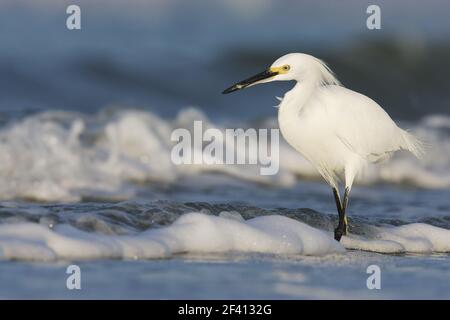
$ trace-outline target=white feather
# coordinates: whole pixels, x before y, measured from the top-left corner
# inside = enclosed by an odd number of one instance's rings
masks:
[[[331,186],[337,188],[339,181],[344,181],[347,188],[351,188],[355,177],[370,163],[379,162],[389,158],[391,154],[398,150],[407,150],[419,157],[423,152],[423,143],[410,133],[398,127],[386,112],[374,101],[366,96],[342,87],[330,69],[320,60],[309,55],[297,53],[284,56],[277,60],[272,66],[291,65],[288,73],[276,76],[271,81],[284,80],[296,80],[297,82],[293,89],[286,93],[280,104],[278,115],[280,129],[285,139],[293,147],[312,163]]]

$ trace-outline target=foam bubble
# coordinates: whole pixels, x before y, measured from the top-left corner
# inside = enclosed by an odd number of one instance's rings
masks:
[[[248,252],[291,255],[309,255],[313,256],[345,252],[344,248],[385,253],[419,253],[450,252],[450,230],[444,229],[421,223],[410,224],[397,227],[386,227],[376,228],[376,234],[370,238],[352,235],[342,238],[342,243],[335,242],[332,233],[314,228],[296,220],[279,215],[263,216],[245,220],[236,212],[226,213],[216,216],[193,212],[181,216],[169,226],[160,228],[152,228],[136,234],[118,235],[109,235],[82,231],[66,224],[57,225],[53,230],[43,225],[32,223],[13,223],[0,225],[0,259],[13,260],[30,260],[37,261],[111,259],[142,259],[165,258],[182,253],[207,253]]]
[[[355,249],[385,253],[417,253],[450,252],[450,230],[445,229],[422,223],[414,223],[397,227],[389,227],[377,228],[378,232],[375,239],[365,239],[361,237],[343,237],[342,242],[347,249]]]
[[[344,248],[327,233],[313,228],[295,220],[280,216],[266,216],[254,218],[246,221],[235,217],[229,218],[207,215],[200,213],[189,213],[182,216],[169,226],[157,229],[151,229],[135,235],[105,235],[85,232],[66,225],[61,225],[52,230],[43,225],[28,223],[0,224],[0,258],[5,259],[48,261],[60,259],[94,259],[117,258],[131,259],[138,258],[162,258],[179,253],[220,253],[232,251],[237,252],[252,252],[278,254],[322,255],[330,253],[344,252]]]

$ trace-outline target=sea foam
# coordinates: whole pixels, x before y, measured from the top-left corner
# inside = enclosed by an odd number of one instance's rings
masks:
[[[311,227],[303,223],[281,216],[266,216],[250,219],[246,221],[225,215],[221,216],[215,216],[198,213],[189,213],[181,216],[171,225],[166,227],[150,229],[135,235],[104,235],[85,232],[74,228],[68,225],[60,225],[51,230],[46,226],[32,223],[6,224],[0,225],[0,258],[5,259],[48,261],[60,259],[92,259],[113,258],[136,259],[164,258],[179,253],[202,253],[249,252],[279,254],[321,255],[331,253],[343,252],[344,248],[327,233]]]
[[[368,239],[358,236],[343,237],[342,243],[335,241],[331,232],[319,230],[296,220],[279,215],[263,216],[245,220],[239,214],[221,213],[218,217],[197,212],[193,212],[181,216],[169,226],[149,229],[140,233],[123,235],[107,235],[82,231],[66,224],[58,225],[51,229],[44,225],[32,223],[13,223],[0,225],[0,259],[11,260],[51,261],[60,260],[123,259],[144,259],[165,258],[182,253],[208,253],[247,252],[288,255],[322,255],[334,253],[345,253],[345,248],[388,253],[417,253],[450,252],[450,230],[440,228],[424,224],[411,224],[398,227],[379,228],[374,238]]]
[[[450,252],[450,230],[445,229],[422,223],[414,223],[397,227],[388,227],[378,228],[378,233],[375,239],[370,240],[359,237],[344,237],[342,241],[345,247],[351,249],[355,249],[385,253],[422,253],[445,252]]]
[[[0,131],[0,180],[0,199],[29,199],[43,201],[80,201],[84,197],[102,197],[116,199],[127,199],[134,195],[140,183],[175,183],[181,177],[195,176],[207,172],[213,172],[243,180],[275,186],[291,186],[300,178],[321,179],[317,171],[282,139],[280,139],[280,169],[278,175],[262,176],[258,165],[173,165],[170,156],[174,142],[170,141],[171,132],[177,128],[186,128],[191,131],[194,120],[202,120],[204,128],[217,128],[223,132],[228,125],[213,123],[197,109],[190,108],[181,111],[175,119],[164,119],[150,112],[133,110],[108,113],[102,112],[95,116],[53,111],[30,116],[17,122],[6,125]],[[377,166],[371,166],[357,182],[365,184],[380,182],[397,184],[401,183],[426,188],[448,188],[450,184],[450,140],[448,136],[450,116],[436,115],[425,118],[413,127],[413,131],[429,145],[425,158],[421,162],[408,153],[399,153],[389,161]],[[243,127],[276,128],[276,118],[255,125],[247,122]],[[235,154],[246,154],[246,149],[236,150]],[[193,153],[203,151],[194,149]]]

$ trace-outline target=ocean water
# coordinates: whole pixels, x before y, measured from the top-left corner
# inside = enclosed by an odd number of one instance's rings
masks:
[[[166,299],[304,299],[346,299],[449,298],[449,224],[447,191],[425,190],[417,192],[397,186],[356,187],[350,209],[350,238],[344,238],[341,246],[332,239],[332,230],[337,221],[330,192],[321,182],[298,183],[294,188],[277,189],[251,185],[231,179],[215,187],[200,191],[195,201],[193,186],[177,193],[180,200],[149,200],[145,198],[116,202],[88,202],[69,204],[33,204],[10,201],[2,204],[0,234],[1,298],[29,298]],[[81,290],[67,290],[66,285],[66,268],[73,263],[81,267]],[[368,290],[366,284],[370,264],[381,268],[381,290]],[[210,183],[215,177],[203,177]]]
[[[337,243],[331,234],[338,220],[331,191],[312,168],[283,142],[280,147],[280,173],[275,176],[260,176],[258,165],[224,166],[195,165],[175,166],[170,162],[170,131],[181,126],[190,129],[193,119],[203,119],[210,127],[225,128],[227,124],[211,122],[199,109],[187,108],[173,119],[161,118],[146,110],[104,110],[93,116],[64,111],[39,113],[5,125],[0,132],[3,178],[0,211],[1,298],[152,298],[157,299],[186,298],[275,298],[279,299],[320,298],[449,298],[450,226],[448,127],[450,119],[444,116],[428,116],[410,127],[415,133],[441,147],[431,147],[421,162],[406,154],[397,154],[389,162],[369,168],[352,191],[349,210],[350,236]],[[74,292],[65,288],[66,268],[73,263],[81,267],[82,273],[82,290]],[[367,290],[367,267],[374,264],[382,270],[382,290]],[[276,127],[274,118],[258,122],[259,126]]]
[[[44,1],[39,5],[23,0],[1,2],[0,19],[2,26],[0,64],[0,299],[20,298],[255,299],[450,298],[450,156],[449,67],[448,20],[440,2],[424,11],[419,2],[407,6],[383,2],[385,26],[377,35],[360,28],[360,21],[352,18],[365,11],[365,3],[349,0],[336,7],[311,1],[300,4],[285,2],[287,18],[273,17],[274,0],[246,6],[237,1],[218,1],[213,6],[197,0],[185,5],[183,1],[149,2],[136,1],[126,8],[118,1],[111,1],[109,7],[80,2],[85,16],[81,33],[64,30],[64,1]],[[331,191],[313,168],[281,139],[279,174],[261,177],[258,165],[175,165],[169,160],[173,143],[169,138],[174,128],[192,129],[193,122],[201,119],[206,128],[277,128],[275,96],[280,96],[291,84],[257,87],[231,98],[219,95],[226,86],[261,69],[288,51],[306,51],[326,60],[346,86],[366,94],[380,103],[403,128],[408,128],[427,143],[427,152],[421,161],[406,153],[398,153],[388,162],[368,168],[352,190],[349,209],[350,236],[337,243],[331,235],[338,219]],[[81,268],[81,290],[66,289],[66,268],[74,263]],[[381,290],[369,290],[366,284],[369,265],[379,265],[381,272]]]

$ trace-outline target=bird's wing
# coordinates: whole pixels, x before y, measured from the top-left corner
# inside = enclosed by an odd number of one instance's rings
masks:
[[[352,151],[369,161],[374,162],[380,161],[386,158],[395,151],[403,148],[405,143],[402,131],[382,108],[375,102],[369,98],[363,95],[342,87],[334,87],[330,89],[328,99],[332,99],[326,104],[328,107],[328,113],[333,115],[336,121],[333,126],[336,135],[343,144]]]

